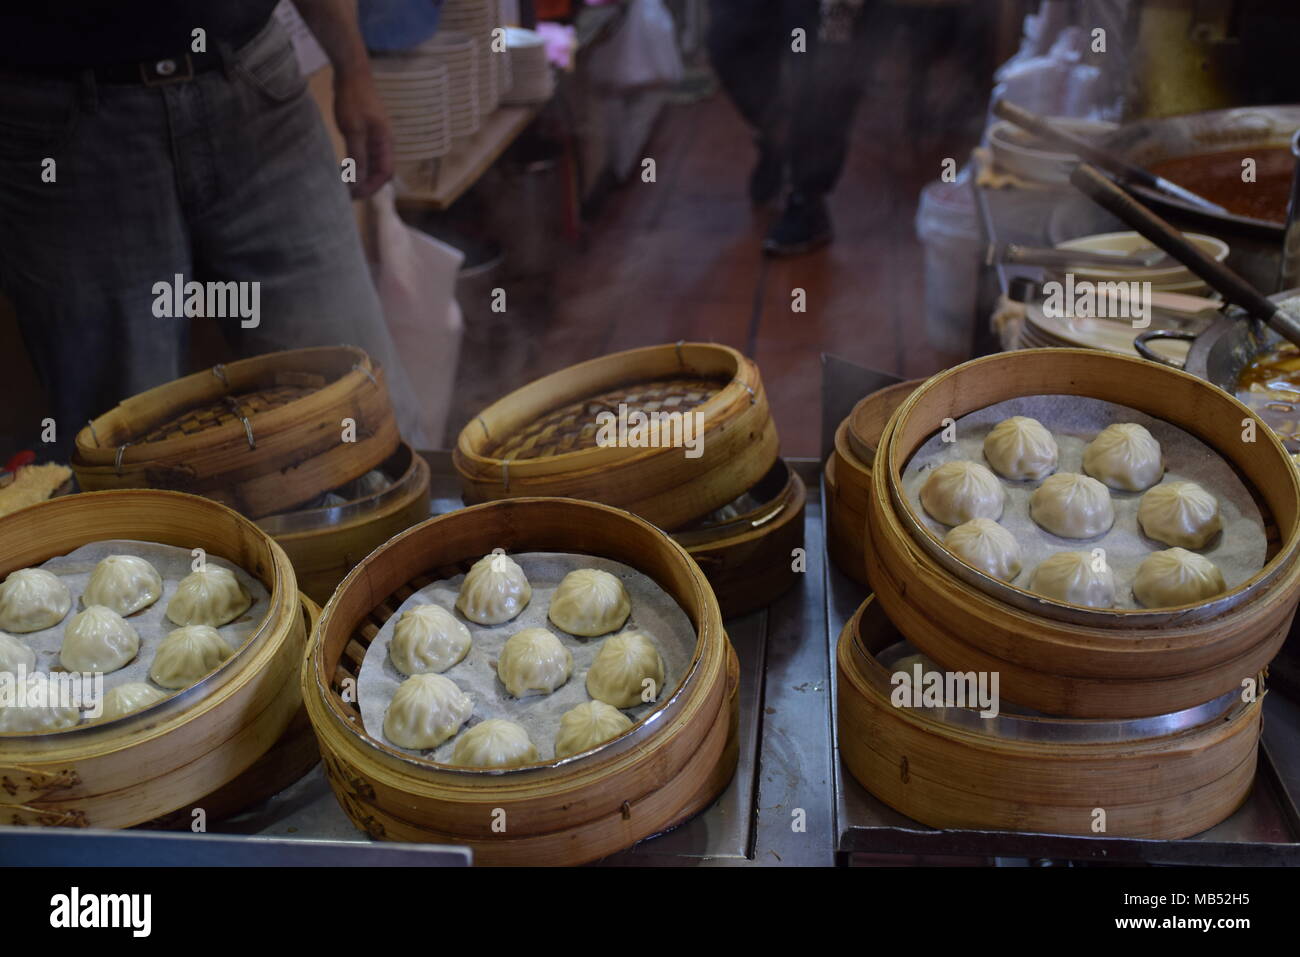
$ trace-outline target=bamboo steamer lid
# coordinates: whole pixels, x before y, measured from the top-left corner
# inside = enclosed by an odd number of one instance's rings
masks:
[[[232,362],[164,384],[129,398],[78,432],[71,464],[84,491],[130,488],[164,488],[204,495],[256,518],[291,509],[368,472],[394,453],[400,440],[382,369],[357,347],[336,346],[276,352]]]
[[[761,480],[778,457],[778,438],[757,367],[736,350],[717,344],[680,342],[625,351],[577,364],[531,383],[488,406],[461,431],[453,456],[467,503],[543,495],[576,498],[618,506],[672,531],[732,502]],[[606,412],[617,417],[621,409],[628,413],[697,415],[704,421],[699,456],[687,457],[680,446],[635,447],[603,444],[597,417]]]

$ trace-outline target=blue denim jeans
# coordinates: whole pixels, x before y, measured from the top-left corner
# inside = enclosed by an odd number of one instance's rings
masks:
[[[189,322],[216,322],[241,354],[325,344],[358,344],[387,366],[390,388],[401,394],[406,380],[397,366],[331,143],[284,31],[274,18],[258,36],[227,57],[225,68],[199,74],[187,82],[161,86],[98,84],[92,74],[51,79],[0,76],[0,288],[13,302],[28,350],[51,397],[52,413],[58,426],[57,451],[67,452],[76,430],[129,395],[187,373]],[[239,318],[161,319],[154,314],[155,283],[172,283],[177,273],[187,281],[259,281],[260,326],[244,330]],[[47,158],[54,161],[54,182],[43,181]]]

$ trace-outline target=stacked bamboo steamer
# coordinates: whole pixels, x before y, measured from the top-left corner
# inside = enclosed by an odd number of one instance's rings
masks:
[[[1108,833],[1142,837],[1184,837],[1221,820],[1244,800],[1253,779],[1261,673],[1286,637],[1300,593],[1300,484],[1284,448],[1243,405],[1198,378],[1142,360],[1083,350],[1038,350],[987,356],[931,378],[900,405],[883,431],[872,472],[866,533],[867,574],[880,610],[907,641],[946,672],[998,675],[1003,703],[1091,727],[1123,748],[1063,741],[1058,750],[1037,757],[1064,776],[1043,778],[1038,790],[1023,793],[999,812],[972,798],[961,821],[941,809],[959,800],[958,790],[987,797],[994,786],[988,779],[913,772],[922,746],[938,733],[925,709],[897,709],[867,689],[871,667],[853,647],[852,627],[840,638],[840,741],[848,767],[863,784],[896,808],[934,826],[1045,828],[1071,833],[1098,833],[1087,816],[1074,813],[1083,804],[1112,809],[1136,801],[1146,810],[1111,818]],[[1195,436],[1229,462],[1256,498],[1270,542],[1264,569],[1239,586],[1204,603],[1175,609],[1085,609],[1046,600],[982,576],[924,538],[929,533],[906,514],[901,483],[903,466],[942,424],[1008,399],[1035,395],[1069,395],[1104,400],[1157,417]],[[1128,791],[1118,798],[1100,782],[1136,754],[1147,763],[1132,780],[1149,782],[1190,760],[1190,769],[1174,790]],[[1175,715],[1202,717],[1197,734],[1223,725],[1248,741],[1220,753],[1177,723]],[[949,734],[954,754],[984,746],[959,729]],[[1027,772],[1010,761],[990,771],[1001,784]],[[1022,742],[1002,740],[983,726],[1006,754],[1022,757]],[[1242,442],[1243,423],[1256,421],[1255,442]],[[1063,769],[1079,768],[1082,775],[1072,782]],[[1206,716],[1216,701],[1222,711]]]
[[[119,828],[142,824],[190,808],[201,807],[211,820],[262,800],[315,763],[314,747],[293,729],[301,708],[299,677],[312,608],[297,591],[293,569],[283,551],[252,522],[210,499],[167,491],[125,490],[66,496],[23,509],[0,519],[0,579],[20,568],[32,567],[92,542],[119,539],[146,541],[205,551],[233,563],[260,580],[271,596],[268,612],[246,643],[230,658],[196,685],[126,717],[37,734],[0,733],[0,811],[6,824]]]
[[[924,380],[917,379],[898,383],[872,393],[860,400],[836,430],[833,450],[827,460],[824,471],[827,548],[830,558],[841,571],[860,584],[867,584],[865,565],[865,534],[872,465],[881,435],[892,413]]]
[[[375,839],[467,844],[482,864],[575,864],[601,858],[678,824],[712,803],[734,775],[738,757],[738,665],[723,628],[719,607],[701,571],[682,548],[654,526],[620,509],[562,498],[525,498],[484,504],[438,516],[395,537],[357,565],[327,604],[310,642],[302,678],[302,691],[332,789],[352,823]],[[506,769],[479,769],[440,764],[399,750],[364,729],[354,694],[366,649],[405,598],[434,580],[456,575],[498,547],[508,552],[554,551],[594,555],[622,562],[651,577],[686,613],[697,633],[692,662],[679,686],[661,698],[659,707],[617,738],[590,753],[553,762]]]
[[[461,430],[453,456],[466,504],[537,495],[577,498],[622,507],[672,533],[705,569],[726,617],[741,614],[770,603],[795,580],[793,551],[803,545],[802,518],[806,494],[802,480],[779,459],[779,442],[757,366],[734,349],[716,344],[683,342],[628,350],[581,363],[533,382],[486,407]],[[699,416],[698,455],[664,441],[641,447],[609,443],[599,423],[618,419],[621,412],[630,423],[638,413]]]
[[[300,571],[305,594],[322,604],[349,568],[395,532],[427,516],[429,475],[426,464],[400,439],[382,368],[358,347],[335,346],[275,352],[217,366],[131,397],[78,432],[72,465],[82,489],[162,488],[194,493],[219,501],[258,521],[279,538]]]

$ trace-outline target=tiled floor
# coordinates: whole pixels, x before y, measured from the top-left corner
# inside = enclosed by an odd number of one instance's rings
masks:
[[[590,225],[584,249],[564,249],[557,276],[546,297],[516,299],[529,314],[467,334],[449,440],[478,407],[529,379],[611,351],[685,338],[730,344],[754,358],[760,366],[787,455],[818,454],[822,351],[906,377],[930,373],[963,357],[938,354],[926,342],[922,327],[923,267],[912,221],[920,188],[937,175],[942,156],[964,157],[973,143],[967,124],[946,136],[928,129],[928,147],[911,143],[894,83],[880,82],[868,94],[854,124],[852,153],[832,201],[837,241],[809,256],[783,260],[764,259],[759,248],[769,215],[752,210],[744,188],[753,156],[748,132],[722,95],[665,110],[646,152],[656,160],[657,181],[645,184],[638,177],[616,190]],[[510,328],[530,330],[515,346],[527,356],[511,359]],[[791,309],[795,289],[805,290],[806,312]],[[983,101],[971,104],[976,129]]]

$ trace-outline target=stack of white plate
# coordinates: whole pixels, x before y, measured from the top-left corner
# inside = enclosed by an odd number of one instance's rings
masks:
[[[395,159],[399,164],[445,156],[451,150],[452,138],[449,110],[449,77],[446,65],[424,63],[402,57],[378,57],[373,60],[372,68],[376,87],[392,122]]]
[[[480,102],[478,60],[482,56],[477,41],[467,33],[440,30],[432,38],[401,54],[406,60],[429,66],[440,65],[446,67],[448,74],[448,97],[451,131],[452,136],[457,138],[473,135],[480,127]]]
[[[506,40],[510,63],[512,83],[508,94],[502,100],[509,105],[520,105],[544,102],[550,99],[555,89],[554,73],[547,57],[545,45],[540,35],[533,31],[510,26],[506,30]]]
[[[500,99],[500,67],[493,57],[505,55],[494,53],[492,49],[492,31],[498,26],[499,15],[496,0],[445,0],[440,13],[439,30],[467,34],[474,42],[478,56],[476,65],[478,85],[478,113],[480,120],[498,107]]]
[[[1075,281],[1107,282],[1124,281],[1150,282],[1152,291],[1202,295],[1208,291],[1208,286],[1186,267],[1175,261],[1168,261],[1163,265],[1152,268],[1131,268],[1100,266],[1077,266],[1071,269]],[[1056,244],[1058,249],[1094,252],[1106,252],[1126,254],[1140,254],[1155,251],[1154,244],[1136,232],[1126,231],[1087,236]],[[1219,262],[1223,262],[1229,254],[1229,246],[1221,240],[1204,234],[1184,233],[1184,237],[1204,253]]]
[[[1130,356],[1137,355],[1134,343],[1135,337],[1148,328],[1179,328],[1176,323],[1164,321],[1152,322],[1149,327],[1135,328],[1132,323],[1115,320],[1075,317],[1065,318],[1046,315],[1039,304],[1027,307],[1025,321],[1017,344],[1018,348],[1086,348]],[[1190,346],[1186,341],[1163,339],[1156,339],[1149,343],[1153,351],[1162,357],[1181,366],[1186,359]]]

